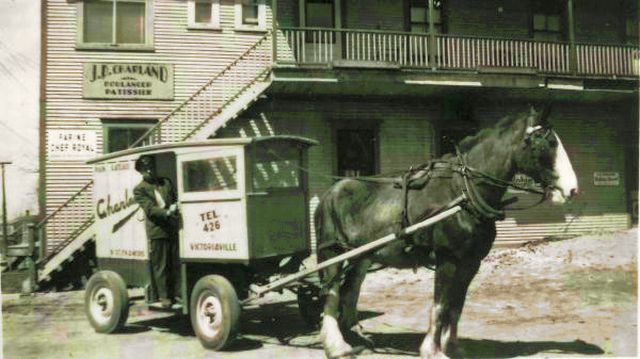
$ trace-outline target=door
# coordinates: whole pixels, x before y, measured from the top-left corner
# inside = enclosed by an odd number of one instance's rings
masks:
[[[183,225],[181,236],[180,255],[183,260],[200,260],[205,259],[215,262],[244,261],[248,259],[247,227],[245,210],[246,206],[244,183],[244,147],[235,147],[212,147],[178,156],[178,179],[180,210],[182,215]]]
[[[372,129],[338,129],[336,133],[337,147],[337,171],[339,176],[353,177],[374,175],[377,171],[376,154],[376,139],[375,135],[376,131]]]
[[[308,215],[306,203],[306,188],[305,177],[301,170],[303,153],[301,148],[286,142],[272,142],[267,144],[257,144],[250,150],[251,156],[249,167],[249,185],[251,189],[247,194],[247,204],[249,231],[251,240],[251,258],[260,258],[284,256],[308,251],[308,236],[307,221]]]

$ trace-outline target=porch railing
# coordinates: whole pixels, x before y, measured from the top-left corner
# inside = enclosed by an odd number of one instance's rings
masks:
[[[440,34],[434,35],[432,40],[430,34],[418,34],[406,32],[392,32],[372,30],[282,27],[278,44],[278,61],[282,63],[293,63],[297,65],[333,65],[337,62],[344,61],[350,63],[376,63],[404,67],[467,70],[481,70],[487,68],[517,69],[548,73],[602,76],[637,76],[640,53],[638,47],[628,46],[577,44],[575,51],[575,64],[572,64],[571,47],[568,43],[530,40],[526,39],[508,39]]]
[[[436,47],[437,51],[436,58],[436,67],[441,68],[464,69],[476,69],[485,67],[506,68],[528,68],[547,73],[565,73],[569,71],[569,45],[564,43],[544,42],[529,40],[502,39],[461,36],[438,35]]]
[[[638,47],[629,46],[611,45],[583,44],[576,44],[577,60],[577,72],[581,74],[596,75],[638,76],[640,69],[640,52]]]

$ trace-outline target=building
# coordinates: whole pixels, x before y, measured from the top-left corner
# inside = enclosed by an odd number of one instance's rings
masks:
[[[637,202],[638,144],[638,75],[640,59],[638,44],[638,3],[632,0],[617,0],[605,3],[594,0],[494,0],[478,2],[461,0],[148,0],[46,0],[43,5],[42,92],[44,110],[41,120],[41,211],[47,215],[40,227],[45,242],[41,272],[44,277],[88,243],[92,234],[90,168],[84,162],[95,155],[144,143],[189,140],[211,137],[255,136],[273,134],[298,134],[316,139],[322,144],[310,151],[311,206],[333,181],[332,175],[365,175],[401,171],[451,150],[441,139],[444,134],[457,140],[509,113],[526,109],[529,103],[553,102],[551,120],[565,144],[578,174],[582,196],[569,206],[554,209],[544,204],[525,212],[512,212],[499,226],[499,240],[509,241],[571,235],[589,231],[625,228],[631,224],[632,205]]]

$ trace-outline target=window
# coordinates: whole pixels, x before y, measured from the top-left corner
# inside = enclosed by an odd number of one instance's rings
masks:
[[[264,0],[235,0],[236,20],[235,22],[236,30],[251,30],[266,31],[266,10]]]
[[[335,24],[333,0],[307,0],[305,6],[306,27],[334,28]]]
[[[563,26],[562,22],[563,16],[563,8],[560,2],[553,0],[534,0],[533,5],[533,12],[532,23],[533,37],[535,40],[552,41],[561,41],[563,38],[562,30]]]
[[[116,121],[103,121],[103,153],[109,153],[127,149],[137,140],[145,134],[155,123],[150,121],[123,122],[121,119]]]
[[[220,4],[219,0],[189,0],[188,5],[189,28],[210,29],[220,29]]]
[[[237,169],[236,156],[226,156],[201,160],[187,161],[182,163],[183,177],[183,186],[184,192],[222,191],[229,190],[236,190],[238,185],[237,180]]]
[[[639,32],[638,20],[631,18],[627,18],[625,21],[625,27],[626,41],[628,45],[633,45],[638,46]]]
[[[427,0],[409,0],[409,8],[408,15],[409,19],[408,24],[408,30],[413,33],[429,33],[429,9]],[[443,0],[434,0],[433,9],[434,26],[436,33],[443,33],[443,24],[442,15]]]
[[[242,0],[242,24],[249,25],[258,25],[258,4],[257,0]]]
[[[77,45],[81,48],[105,48],[116,49],[139,48],[150,47],[152,43],[151,18],[151,4],[145,0],[85,0],[79,4],[79,20]]]
[[[627,45],[638,46],[639,44],[639,36],[638,13],[638,3],[635,1],[629,1],[625,3],[624,9],[625,23],[624,22],[625,30],[625,41]]]
[[[376,132],[372,129],[340,129],[336,131],[337,145],[338,175],[350,177],[361,176],[368,176],[376,174]]]
[[[260,191],[290,188],[299,188],[301,184],[301,153],[299,149],[286,145],[279,145],[271,144],[268,149],[263,147],[256,147],[255,158],[252,164],[252,185],[254,191]]]

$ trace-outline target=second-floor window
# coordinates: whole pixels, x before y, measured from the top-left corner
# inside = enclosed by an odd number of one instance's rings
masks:
[[[561,2],[553,0],[533,0],[533,14],[532,23],[533,37],[535,40],[552,41],[559,41],[563,40],[563,26],[562,22],[563,16],[563,10]]]
[[[305,5],[306,27],[329,28],[334,28],[335,25],[334,16],[333,0],[307,0]]]
[[[236,18],[235,23],[236,30],[251,30],[266,31],[266,10],[264,0],[235,0],[235,14]]]
[[[624,9],[623,7],[625,21],[624,22],[625,32],[624,30],[626,44],[628,45],[639,46],[639,36],[638,13],[638,5],[637,1],[628,1],[624,3]]]
[[[428,0],[409,0],[408,23],[408,30],[413,33],[428,33],[430,20],[429,11]],[[442,8],[443,4],[443,0],[433,0],[433,20],[436,33],[443,33]]]
[[[220,29],[220,4],[219,0],[189,0],[188,4],[189,22],[188,24],[189,28],[210,29]]]
[[[150,18],[149,3],[145,0],[86,0],[80,3],[81,9],[78,44],[82,46],[109,46],[116,49],[118,46],[131,47],[150,45],[151,36],[149,31],[151,22]]]

